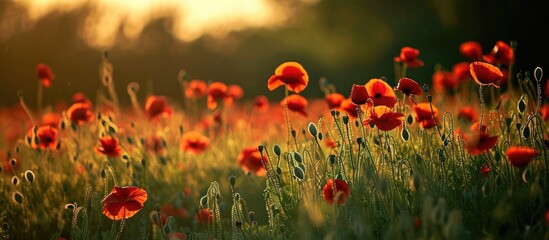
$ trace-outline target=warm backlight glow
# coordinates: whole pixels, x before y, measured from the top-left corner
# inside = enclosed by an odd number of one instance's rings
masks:
[[[287,20],[294,13],[297,6],[313,2],[309,0],[298,0],[294,3],[267,0],[134,0],[20,0],[15,1],[27,11],[25,19],[20,17],[16,19],[26,21],[24,26],[31,26],[37,21],[51,13],[65,13],[85,9],[82,24],[79,28],[78,32],[91,46],[99,48],[106,48],[116,44],[117,37],[123,37],[131,40],[136,39],[151,21],[160,19],[164,20],[166,30],[182,41],[192,41],[206,34],[216,37],[222,37],[232,31],[236,31],[254,27],[274,27],[279,26]],[[0,27],[3,32],[13,32],[18,30],[12,23],[15,19],[2,19],[0,23]]]

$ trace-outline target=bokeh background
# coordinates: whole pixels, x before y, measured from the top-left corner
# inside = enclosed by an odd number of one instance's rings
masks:
[[[337,91],[347,96],[353,83],[364,83],[372,77],[385,77],[394,85],[393,57],[397,56],[403,46],[410,46],[421,50],[419,58],[425,62],[425,67],[409,69],[408,76],[423,84],[431,82],[431,76],[435,68],[450,69],[454,63],[465,60],[458,50],[459,43],[473,39],[481,44],[485,53],[490,51],[496,41],[518,41],[515,70],[532,72],[536,66],[549,70],[546,34],[548,29],[545,4],[541,1],[501,0],[411,0],[407,1],[385,0],[340,1],[336,0],[73,0],[0,0],[0,106],[8,106],[18,104],[17,91],[21,89],[30,107],[34,106],[37,89],[36,64],[43,63],[50,65],[56,76],[51,88],[44,91],[44,104],[54,104],[57,100],[69,102],[73,93],[82,92],[95,101],[99,91],[105,91],[99,78],[99,69],[102,54],[107,51],[114,68],[114,81],[122,104],[130,104],[125,88],[130,81],[141,84],[140,99],[149,94],[164,95],[177,100],[181,98],[180,86],[177,80],[178,71],[185,68],[189,79],[200,79],[241,85],[245,91],[244,99],[250,99],[260,94],[268,95],[271,100],[276,101],[282,98],[283,90],[269,92],[265,83],[277,66],[284,61],[299,61],[310,74],[310,86],[301,94],[307,97],[323,97],[317,82],[322,76],[336,86]]]

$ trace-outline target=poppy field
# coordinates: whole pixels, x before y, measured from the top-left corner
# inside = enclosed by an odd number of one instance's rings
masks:
[[[139,99],[140,85],[134,82],[120,87],[112,75],[114,67],[105,54],[102,58],[100,76],[103,88],[95,101],[80,92],[75,92],[70,103],[56,104],[42,101],[42,94],[56,84],[54,70],[44,62],[36,66],[37,104],[25,102],[25,93],[19,92],[20,105],[0,108],[2,139],[0,143],[0,239],[468,239],[549,239],[549,131],[549,84],[542,68],[514,70],[515,50],[512,42],[497,41],[492,50],[483,50],[478,42],[468,41],[457,47],[464,58],[449,69],[436,69],[427,82],[408,77],[408,73],[424,66],[419,49],[405,45],[388,64],[394,64],[394,78],[366,76],[348,89],[337,89],[330,79],[310,79],[306,64],[289,60],[276,66],[261,79],[268,90],[284,92],[283,100],[265,94],[243,99],[246,90],[237,85],[189,78],[191,74],[182,69],[177,77],[182,96],[172,98],[156,92]],[[303,97],[305,91],[321,91],[325,97],[316,99]],[[131,105],[120,104],[120,98],[130,98]]]

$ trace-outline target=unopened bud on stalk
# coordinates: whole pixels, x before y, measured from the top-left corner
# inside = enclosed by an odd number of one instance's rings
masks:
[[[233,175],[232,174],[229,178],[229,183],[230,181],[231,186],[234,186],[236,181],[236,177]]]

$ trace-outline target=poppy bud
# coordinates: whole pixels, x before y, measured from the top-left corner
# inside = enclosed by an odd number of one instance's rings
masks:
[[[298,163],[302,163],[302,159],[301,155],[297,152],[294,152],[294,158]]]
[[[343,122],[346,126],[347,125],[349,121],[349,117],[346,115],[342,117]]]
[[[315,138],[317,138],[318,133],[317,130],[316,125],[314,123],[310,122],[308,126],[308,130],[311,135]]]
[[[12,196],[12,200],[17,203],[20,204],[22,204],[24,200],[24,196],[20,193],[21,192],[15,191]]]
[[[357,105],[362,105],[366,103],[368,98],[368,93],[366,87],[363,85],[361,85],[353,84],[351,92],[350,97],[353,103]]]
[[[15,158],[11,158],[10,161],[10,165],[13,167],[16,165],[17,161]]]
[[[330,154],[329,157],[328,156],[331,165],[335,164],[336,159],[336,155],[332,154]]]
[[[26,170],[28,171],[25,171],[24,176],[25,180],[32,184],[35,178],[35,177],[34,173],[30,170]]]
[[[281,154],[281,150],[279,145],[278,144],[274,144],[273,149],[273,153],[274,151],[275,155],[280,156]]]
[[[233,175],[232,174],[229,178],[229,181],[232,187],[233,186],[235,185],[236,177]]]

